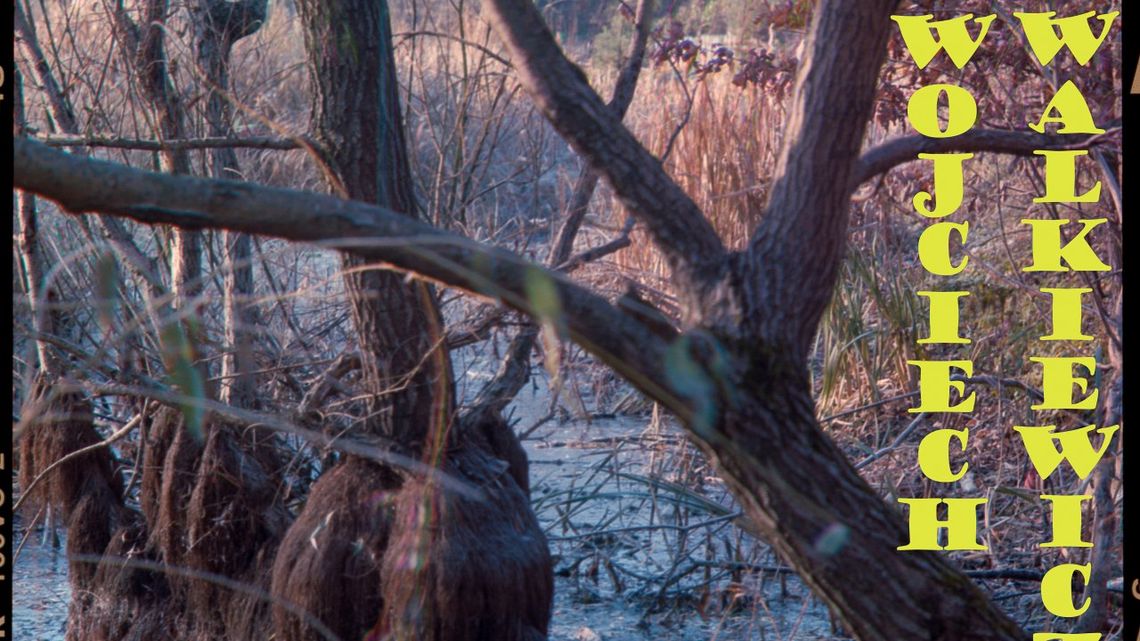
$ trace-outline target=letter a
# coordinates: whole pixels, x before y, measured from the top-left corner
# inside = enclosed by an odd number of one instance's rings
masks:
[[[890,16],[898,24],[906,47],[920,70],[930,63],[940,50],[944,49],[958,69],[962,69],[970,60],[980,45],[996,15],[988,15],[974,20],[981,26],[977,39],[971,39],[965,23],[974,17],[972,13],[946,20],[931,22],[934,16],[929,14],[920,16]],[[933,32],[937,32],[938,36],[936,41]]]
[[[1083,95],[1073,81],[1069,79],[1057,91],[1043,112],[1040,120],[1036,123],[1028,123],[1029,128],[1039,133],[1045,133],[1047,123],[1058,123],[1062,125],[1056,132],[1060,134],[1092,134],[1105,133],[1104,129],[1098,128],[1095,124],[1087,103]]]

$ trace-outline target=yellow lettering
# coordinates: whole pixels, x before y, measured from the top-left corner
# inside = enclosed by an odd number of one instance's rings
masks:
[[[1085,341],[1093,340],[1093,337],[1082,333],[1083,310],[1082,303],[1083,294],[1092,292],[1092,288],[1040,288],[1042,292],[1051,295],[1052,303],[1052,333],[1039,338],[1044,341],[1058,341],[1062,340]]]
[[[931,138],[948,138],[960,135],[973,127],[977,118],[977,104],[972,95],[965,89],[954,85],[944,84],[933,84],[922,87],[913,93],[907,104],[907,116],[910,123],[918,133]],[[938,106],[939,97],[944,91],[948,101],[946,129],[943,129],[939,121]]]
[[[1063,47],[1067,47],[1077,62],[1083,66],[1087,65],[1107,36],[1112,23],[1120,13],[1116,11],[1095,16],[1103,23],[1100,35],[1094,36],[1088,19],[1097,13],[1093,11],[1063,18],[1054,18],[1056,11],[1048,11],[1038,13],[1014,12],[1014,16],[1021,22],[1024,33],[1034,54],[1042,65],[1048,65]],[[1061,31],[1058,38],[1056,27]]]
[[[933,161],[934,191],[937,196],[936,206],[931,210],[927,207],[936,197],[929,192],[921,191],[914,196],[912,203],[917,213],[930,218],[940,218],[953,213],[961,206],[963,195],[963,164],[965,160],[973,157],[973,153],[939,154],[919,153],[918,158]]]
[[[977,542],[977,507],[988,503],[986,498],[899,498],[898,502],[910,506],[909,515],[909,543],[898,547],[899,550],[987,550],[986,546]],[[941,503],[947,504],[947,517],[945,521],[938,519],[937,510]],[[941,546],[938,541],[938,533],[942,528],[947,530],[947,545]]]
[[[1053,507],[1053,539],[1049,542],[1039,544],[1042,548],[1055,547],[1092,547],[1093,543],[1084,541],[1082,537],[1083,514],[1082,509],[1083,502],[1093,497],[1085,495],[1041,495],[1042,500],[1050,501]]]
[[[1097,128],[1095,124],[1087,103],[1082,94],[1073,81],[1069,80],[1063,84],[1046,107],[1041,117],[1037,123],[1028,123],[1029,128],[1040,133],[1045,133],[1046,125],[1050,123],[1059,123],[1063,126],[1056,131],[1060,134],[1090,134],[1105,133],[1104,129]],[[1057,116],[1050,115],[1055,111]]]
[[[1097,181],[1090,190],[1081,195],[1076,195],[1076,158],[1090,154],[1087,150],[1035,150],[1033,154],[1044,156],[1046,160],[1045,167],[1045,195],[1034,198],[1033,202],[1038,203],[1054,202],[1059,203],[1086,202],[1096,202],[1100,199],[1101,182]]]
[[[920,401],[919,406],[908,410],[909,413],[932,412],[972,412],[977,394],[973,392],[956,405],[951,404],[949,391],[953,388],[962,397],[965,393],[965,382],[951,380],[951,369],[957,368],[963,371],[967,377],[972,376],[972,360],[932,361],[908,360],[908,364],[919,367],[919,381]]]
[[[961,70],[977,50],[996,16],[990,15],[974,19],[973,14],[966,14],[950,19],[932,22],[934,15],[910,16],[890,16],[898,25],[906,48],[914,60],[919,69],[925,68],[941,50],[945,49],[952,62]],[[979,35],[975,40],[970,37],[966,24],[971,18],[980,25]],[[935,31],[939,37],[934,37]]]
[[[918,291],[917,294],[928,298],[930,302],[929,314],[930,320],[930,334],[928,338],[918,340],[918,344],[970,344],[971,340],[959,336],[960,318],[959,308],[961,298],[970,294],[966,291]]]
[[[1082,376],[1074,376],[1073,367],[1079,365],[1088,370],[1090,376],[1095,373],[1096,363],[1094,357],[1030,357],[1029,360],[1043,364],[1042,387],[1043,400],[1038,404],[1030,406],[1034,410],[1075,409],[1086,410],[1095,409],[1099,391],[1094,389],[1082,400],[1074,401],[1072,392],[1074,383],[1082,393],[1088,392],[1089,380]]]
[[[1032,264],[1021,271],[1028,272],[1067,272],[1071,269],[1077,271],[1110,271],[1110,267],[1101,261],[1087,239],[1088,234],[1095,228],[1107,222],[1107,219],[1077,220],[1083,227],[1069,242],[1063,242],[1061,229],[1072,221],[1047,219],[1023,219],[1020,223],[1030,225],[1032,254]],[[1062,265],[1063,260],[1069,266]]]
[[[966,449],[968,437],[968,429],[955,430],[951,429],[940,429],[927,434],[920,442],[918,450],[918,459],[921,471],[926,477],[935,482],[950,483],[960,480],[968,470],[969,464],[964,462],[958,472],[953,472],[950,468],[950,458],[949,451],[951,439],[958,439],[962,450]]]
[[[1072,578],[1074,574],[1080,574],[1087,584],[1091,570],[1091,565],[1064,564],[1053,567],[1047,572],[1042,580],[1041,589],[1041,595],[1042,601],[1048,611],[1056,616],[1069,617],[1078,617],[1089,607],[1091,599],[1087,598],[1079,608],[1073,605],[1072,590]]]
[[[1079,478],[1083,480],[1090,474],[1108,449],[1112,438],[1118,429],[1118,425],[1103,427],[1096,430],[1103,438],[1100,448],[1094,449],[1089,435],[1096,426],[1089,425],[1082,428],[1056,432],[1056,426],[1041,426],[1037,427],[1015,426],[1014,430],[1018,432],[1035,470],[1042,479],[1047,479],[1059,466],[1063,461],[1067,461]]]
[[[951,232],[957,232],[963,245],[966,243],[969,226],[968,222],[956,223],[943,221],[929,226],[920,235],[918,243],[918,252],[921,264],[931,274],[943,276],[952,276],[961,272],[968,265],[968,257],[963,257],[958,265],[952,264],[949,248],[949,240]]]

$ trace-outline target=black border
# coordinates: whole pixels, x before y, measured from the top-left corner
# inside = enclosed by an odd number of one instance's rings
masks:
[[[1126,123],[1140,120],[1136,115],[1140,109],[1140,94],[1133,96],[1130,92],[1140,57],[1140,28],[1130,23],[1122,2],[1121,12],[1123,120],[1122,135],[1122,211],[1127,212],[1132,202],[1140,202],[1140,187],[1136,183],[1140,175],[1125,159],[1129,151],[1140,145],[1140,130],[1128,127]],[[1140,532],[1140,512],[1129,506],[1129,497],[1135,497],[1140,490],[1140,475],[1129,473],[1127,465],[1121,465],[1124,494],[1122,530],[1124,573],[1123,597],[1124,603],[1124,620],[1123,641],[1140,641],[1140,548],[1135,547],[1137,536],[1129,536]],[[1125,400],[1136,392],[1136,383],[1128,376],[1123,376]],[[1132,350],[1128,347],[1131,343],[1125,338],[1125,361],[1129,361]],[[1123,230],[1122,244],[1126,244],[1128,236],[1127,230]],[[1129,263],[1126,250],[1123,268]],[[1125,456],[1122,446],[1118,455]],[[1129,314],[1125,311],[1122,318],[1127,319]],[[1127,327],[1126,323],[1122,320],[1122,327]]]

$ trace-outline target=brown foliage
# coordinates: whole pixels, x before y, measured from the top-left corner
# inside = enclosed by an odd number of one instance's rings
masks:
[[[253,585],[268,586],[268,565],[288,524],[289,516],[277,496],[278,481],[275,466],[266,467],[260,459],[242,449],[236,426],[216,424],[208,436],[195,477],[195,483],[188,503],[185,507],[187,547],[185,554],[185,565],[192,569],[244,580]],[[191,610],[203,625],[226,626],[225,615],[238,595],[209,581],[191,580],[188,598]],[[229,627],[218,627],[218,634],[233,635]],[[240,612],[238,622],[250,617]],[[271,455],[263,454],[262,458],[271,460]],[[267,448],[257,447],[258,452]]]
[[[161,559],[172,565],[181,565],[188,545],[186,537],[188,523],[186,508],[195,483],[195,471],[201,459],[202,446],[185,428],[183,414],[178,409],[165,408],[156,415],[152,428],[159,437],[156,448],[149,443],[144,472],[143,496],[139,501],[145,506],[149,504],[155,508],[154,512],[147,513],[150,544],[158,550]],[[157,496],[146,496],[146,492],[157,490]],[[156,476],[147,484],[147,473]],[[173,584],[177,586],[182,582],[175,580]],[[170,444],[165,447],[160,446],[165,442]]]
[[[71,559],[69,571],[75,590],[89,589],[96,569],[91,563],[75,560],[75,555],[100,554],[106,548],[122,512],[122,485],[106,449],[95,450],[60,465],[47,473],[47,468],[60,459],[83,448],[99,443],[102,439],[94,427],[91,403],[77,391],[60,391],[42,374],[34,383],[26,411],[27,428],[20,444],[20,486],[27,489],[40,474],[47,474],[32,491],[32,498],[52,509],[60,511],[69,531],[67,551]]]
[[[145,551],[147,537],[145,525],[136,515],[126,517],[129,521],[117,530],[104,550],[104,560],[97,565],[91,565],[95,572],[91,591],[79,595],[71,603],[66,641],[108,641],[174,638],[178,622],[177,609],[168,605],[169,589],[164,575],[124,563],[124,560],[153,560]]]

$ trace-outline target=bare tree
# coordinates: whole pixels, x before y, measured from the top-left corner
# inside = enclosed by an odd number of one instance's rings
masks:
[[[195,50],[199,71],[203,72],[207,91],[206,111],[207,135],[229,139],[234,134],[232,108],[230,97],[230,59],[234,44],[256,32],[267,19],[268,0],[246,0],[242,2],[228,2],[221,0],[202,0],[191,6]],[[228,349],[223,358],[221,400],[240,407],[253,407],[257,399],[253,357],[253,329],[258,326],[257,309],[251,302],[253,294],[253,272],[251,260],[251,239],[247,234],[223,233],[226,262],[224,296],[225,329]],[[233,148],[221,147],[208,151],[210,175],[220,178],[240,178],[240,172],[236,153]]]

